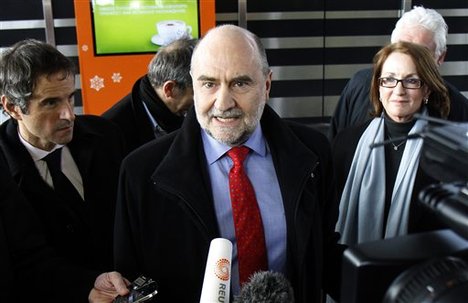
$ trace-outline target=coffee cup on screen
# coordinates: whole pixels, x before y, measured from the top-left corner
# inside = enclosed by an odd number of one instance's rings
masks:
[[[184,38],[189,38],[192,30],[191,26],[186,25],[185,21],[177,20],[165,20],[156,23],[156,27],[161,45],[166,45],[176,40]]]

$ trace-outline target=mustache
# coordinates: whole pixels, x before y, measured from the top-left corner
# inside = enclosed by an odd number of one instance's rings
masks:
[[[223,119],[230,118],[236,118],[241,116],[244,114],[242,110],[238,108],[232,108],[224,111],[213,108],[208,113],[210,118],[216,117],[217,118],[225,118]]]

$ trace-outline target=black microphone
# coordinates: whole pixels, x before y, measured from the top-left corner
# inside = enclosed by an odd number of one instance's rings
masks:
[[[248,303],[252,302],[261,303],[294,303],[294,293],[290,283],[281,273],[269,271],[260,271],[252,275],[247,283],[245,283],[240,292],[239,296],[235,296],[233,303]]]

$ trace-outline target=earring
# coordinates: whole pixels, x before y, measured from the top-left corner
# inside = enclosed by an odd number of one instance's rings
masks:
[[[423,99],[425,104],[427,105],[429,100],[428,99],[427,97]]]

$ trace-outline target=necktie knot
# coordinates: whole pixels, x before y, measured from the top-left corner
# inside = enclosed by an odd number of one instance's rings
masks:
[[[249,152],[249,148],[245,146],[238,146],[231,148],[227,153],[227,154],[232,160],[234,164],[234,167],[242,166],[243,163],[246,157]]]
[[[58,148],[52,152],[47,155],[46,157],[42,158],[47,164],[51,178],[52,178],[53,186],[54,189],[61,198],[67,201],[83,202],[83,200],[76,188],[62,171],[61,164],[61,156],[62,148]]]
[[[49,170],[61,170],[61,154],[62,148],[58,148],[43,158],[43,159],[47,164],[49,168]]]

